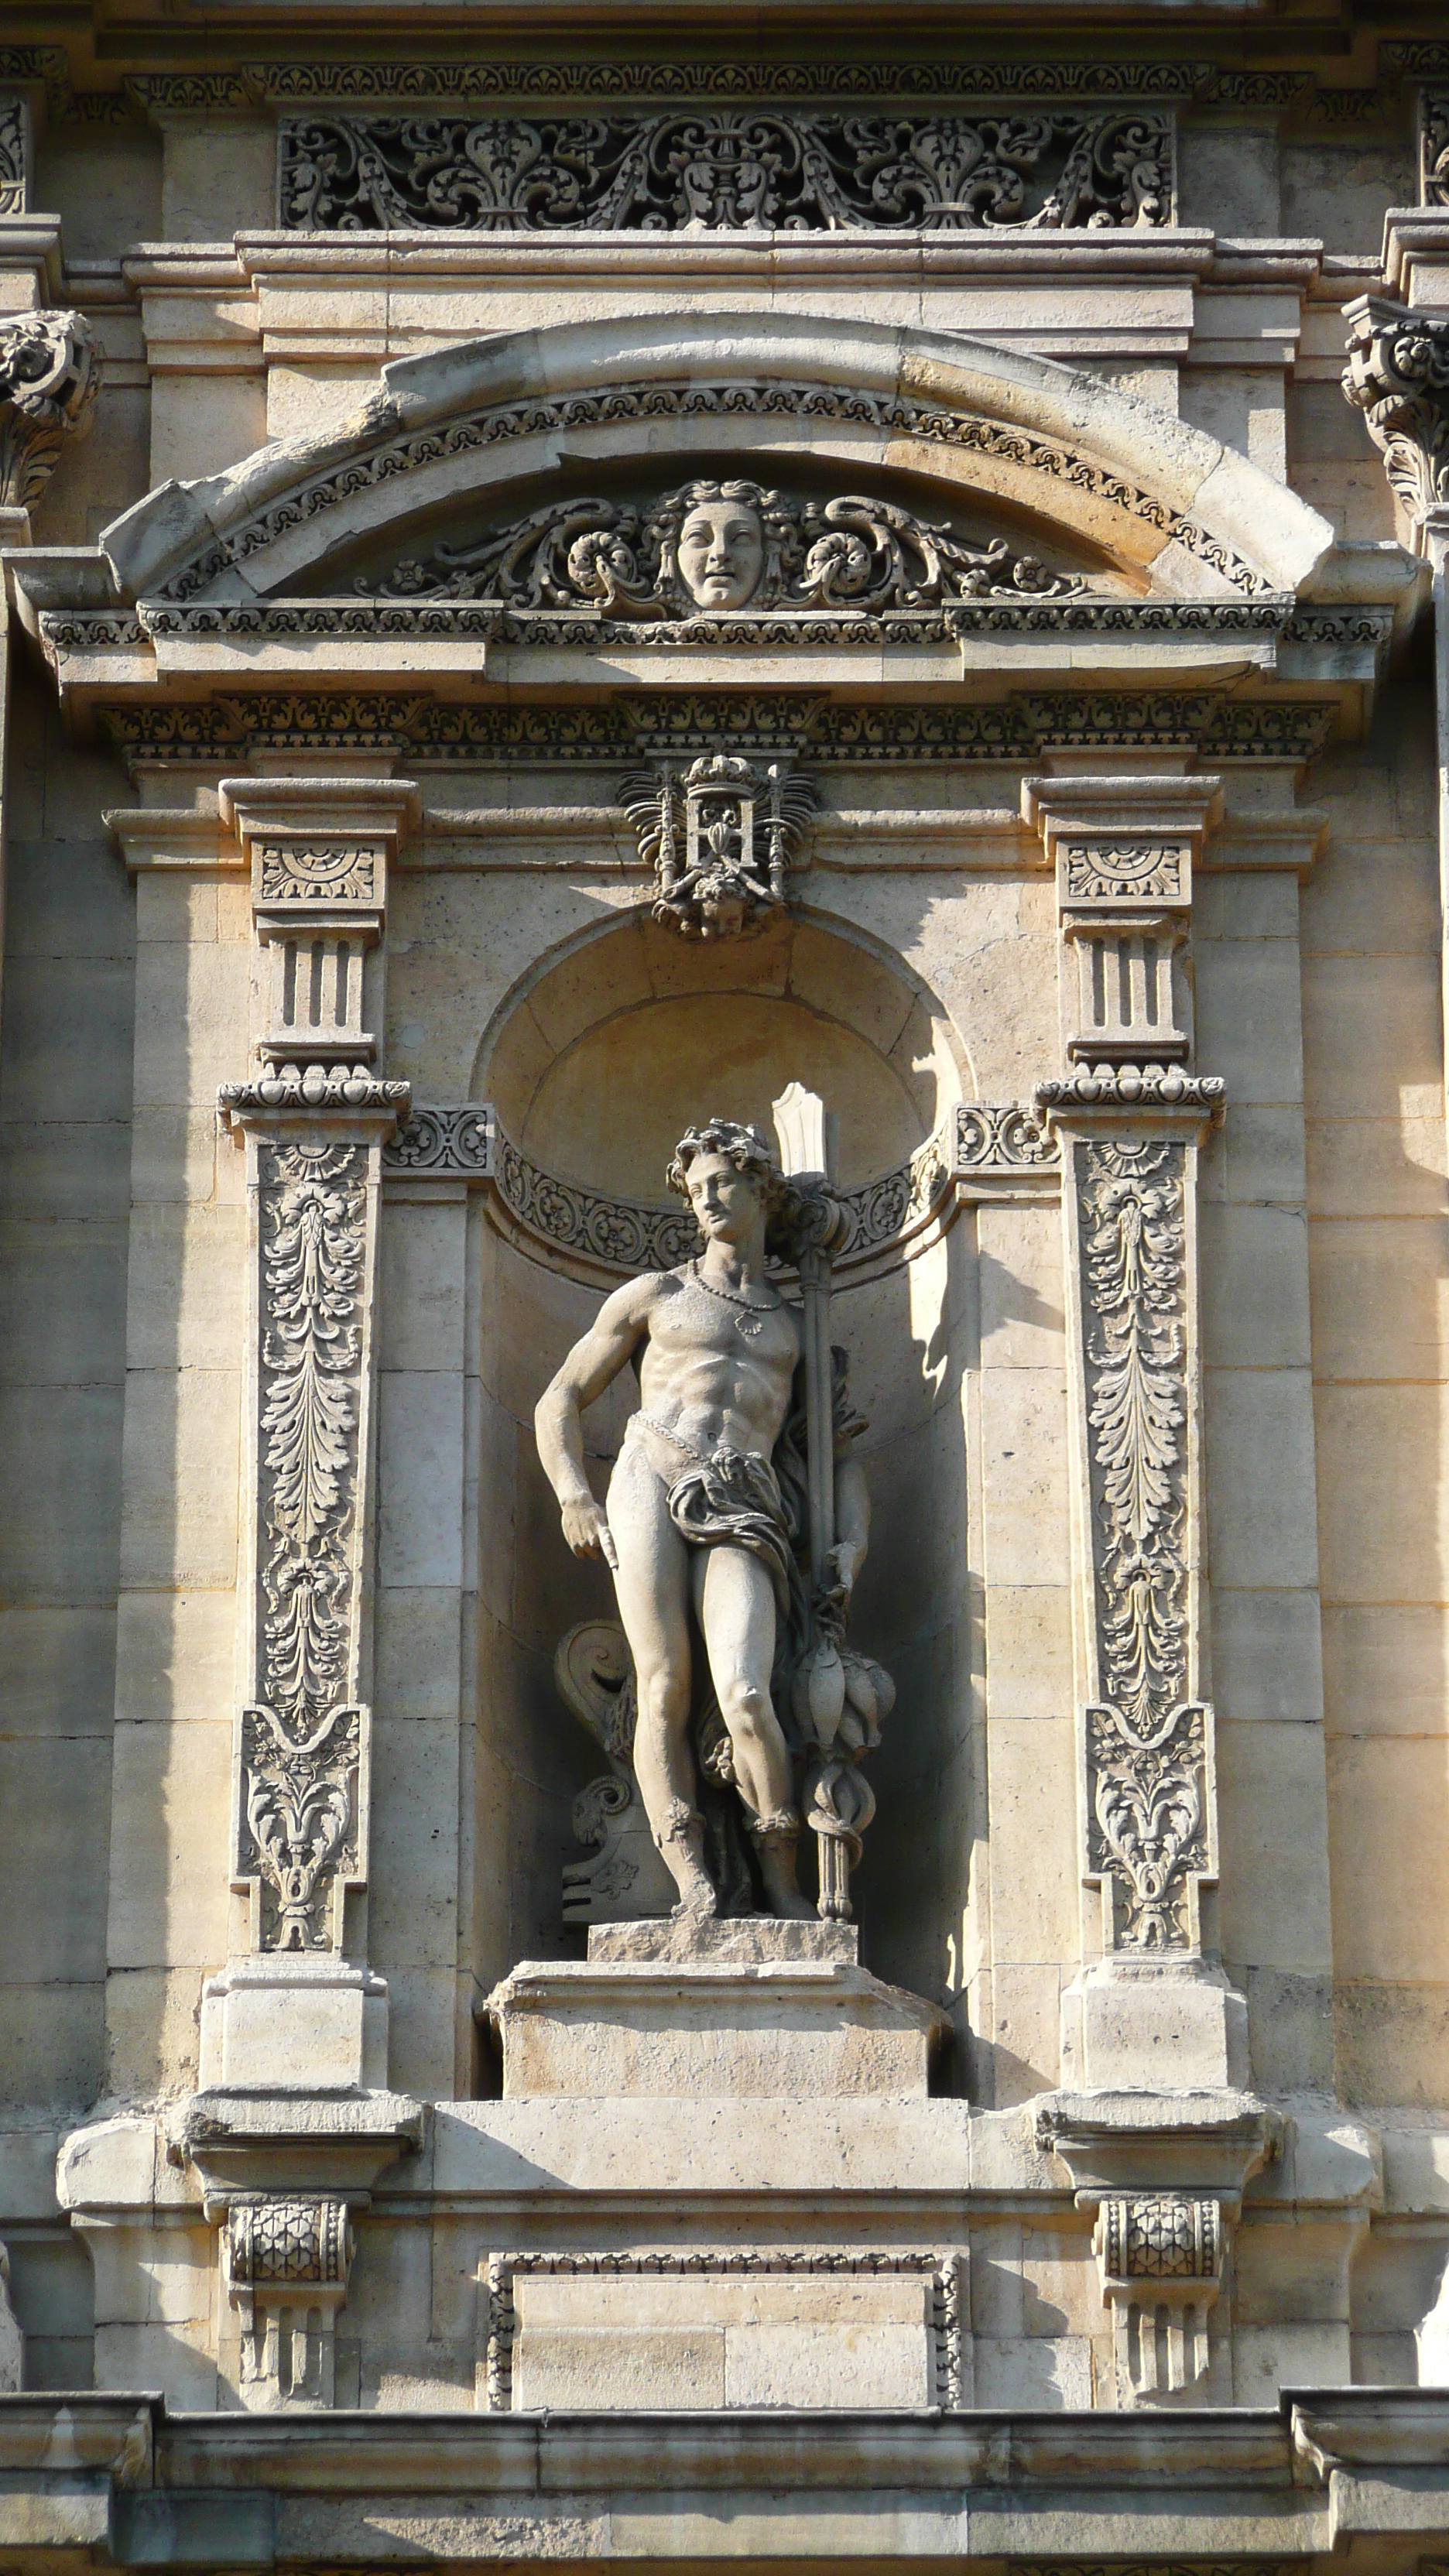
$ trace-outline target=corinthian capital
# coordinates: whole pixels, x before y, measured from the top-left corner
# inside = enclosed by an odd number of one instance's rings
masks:
[[[1432,507],[1449,501],[1449,319],[1435,320],[1375,297],[1363,297],[1345,309],[1350,332],[1343,388],[1346,399],[1364,412],[1371,435],[1383,453],[1392,488],[1414,518],[1421,520]]]
[[[89,427],[100,374],[100,353],[84,316],[72,311],[42,310],[21,315],[0,327],[0,506],[27,510],[37,502],[54,468],[66,435],[84,435]]]

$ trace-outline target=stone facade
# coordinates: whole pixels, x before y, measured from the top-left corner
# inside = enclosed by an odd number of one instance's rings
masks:
[[[1389,2576],[1449,2555],[1449,1537],[1445,929],[1449,839],[1449,39],[1421,0],[1284,15],[1260,4],[905,11],[897,25],[709,9],[511,16],[484,1],[295,21],[245,0],[226,13],[29,14],[0,52],[0,528],[7,574],[0,1238],[0,2566],[324,2570],[525,2560],[1280,2570],[1352,2551]],[[570,1554],[534,1442],[538,1400],[573,1366],[587,1538],[641,1395],[579,1357],[609,1296],[697,1278],[745,1418],[762,1310],[798,1314],[800,1621],[792,1657],[713,1675],[684,1875],[647,1773],[650,1676],[603,1557]],[[665,1178],[681,1136],[715,1118],[762,1132],[749,1257]],[[775,1688],[789,1770],[751,1803],[747,1719]]]

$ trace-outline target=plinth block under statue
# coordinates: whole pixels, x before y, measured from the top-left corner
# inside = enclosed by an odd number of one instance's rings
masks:
[[[822,1170],[787,1175],[760,1130],[714,1117],[682,1136],[667,1177],[694,1209],[704,1250],[680,1269],[637,1277],[609,1297],[544,1394],[535,1416],[540,1458],[561,1505],[564,1538],[579,1557],[604,1556],[613,1573],[622,1632],[596,1621],[570,1633],[559,1653],[560,1686],[612,1756],[616,1776],[591,1790],[594,1840],[605,1840],[603,1813],[632,1803],[634,1784],[683,1914],[848,1915],[848,1877],[875,1802],[858,1769],[895,1697],[888,1674],[844,1645],[851,1595],[868,1546],[869,1499],[853,1443],[866,1427],[849,1404],[846,1356],[828,1342],[829,1246],[842,1221]],[[641,1391],[601,1506],[585,1476],[582,1413],[632,1361]],[[819,1908],[800,1889],[796,1869],[803,1814],[818,1838]],[[610,1915],[666,1910],[628,1892],[638,1865],[620,1858]],[[785,1134],[806,1135],[797,1111],[820,1106],[794,1087],[776,1107]],[[794,1264],[802,1294],[788,1298],[767,1273],[767,1256]]]

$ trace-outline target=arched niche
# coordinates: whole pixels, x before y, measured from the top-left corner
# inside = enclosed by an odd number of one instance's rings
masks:
[[[786,915],[747,938],[710,944],[687,941],[643,911],[545,961],[502,1008],[482,1040],[471,1092],[491,1101],[506,1132],[536,1166],[600,1192],[645,1201],[664,1196],[664,1173],[682,1123],[715,1112],[770,1128],[770,1104],[792,1079],[821,1094],[836,1114],[838,1181],[850,1190],[906,1161],[958,1099],[973,1095],[966,1053],[943,1011],[901,963],[817,920]]]
[[[941,1003],[897,955],[807,914],[732,943],[693,944],[641,912],[557,950],[514,988],[483,1036],[471,1086],[537,1168],[607,1196],[663,1200],[663,1164],[683,1127],[712,1111],[769,1122],[769,1103],[792,1077],[821,1090],[840,1116],[839,1180],[849,1188],[908,1156],[974,1087],[967,1047]],[[898,1706],[870,1772],[880,1806],[854,1886],[865,1954],[875,1971],[925,1993],[941,1992],[959,1936],[973,1829],[967,1801],[975,1683],[966,1429],[975,1361],[975,1226],[969,1210],[913,1239],[907,1256],[840,1274],[832,1336],[850,1352],[853,1397],[870,1424],[861,1446],[873,1497],[874,1537],[852,1632],[897,1678]],[[479,1982],[488,1984],[522,1955],[577,1955],[584,1935],[562,1924],[561,1869],[584,1852],[570,1829],[573,1801],[604,1768],[598,1749],[558,1697],[551,1670],[557,1641],[577,1620],[614,1614],[607,1574],[568,1556],[533,1444],[532,1408],[567,1348],[592,1322],[606,1289],[540,1238],[483,1227],[479,1432],[479,1704],[485,1715],[477,1832],[488,1899],[480,1910]],[[601,1497],[638,1389],[628,1369],[584,1420],[591,1475]]]

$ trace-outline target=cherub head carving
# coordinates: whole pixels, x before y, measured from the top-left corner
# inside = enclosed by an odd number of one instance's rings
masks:
[[[664,497],[647,532],[659,546],[659,589],[667,595],[672,587],[682,588],[697,610],[725,611],[743,608],[763,593],[762,604],[773,597],[780,584],[782,550],[792,536],[790,517],[776,493],[747,480],[695,481]]]

